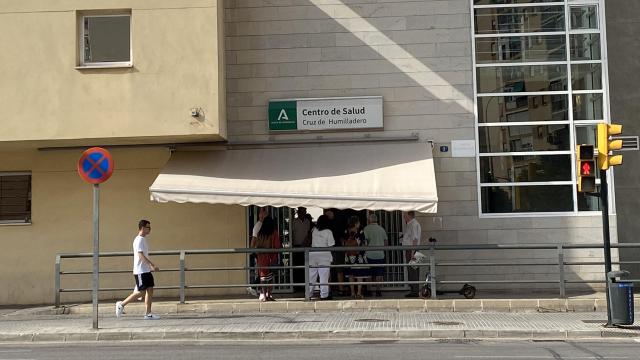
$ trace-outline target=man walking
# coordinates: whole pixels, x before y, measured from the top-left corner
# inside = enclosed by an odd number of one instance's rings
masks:
[[[132,294],[122,301],[117,301],[115,307],[116,317],[119,319],[124,312],[124,307],[129,303],[143,296],[146,305],[145,320],[157,320],[159,317],[151,313],[152,299],[153,295],[154,281],[151,271],[158,271],[159,269],[149,258],[149,250],[146,237],[151,231],[150,221],[141,219],[138,225],[139,232],[133,242],[134,261],[133,264],[133,272],[135,280],[135,288]]]
[[[415,218],[415,211],[408,211],[403,214],[403,218],[406,223],[405,229],[402,240],[402,246],[416,246],[420,244],[421,231],[421,227],[419,223]],[[419,271],[420,270],[407,266],[408,280],[410,281],[418,281]],[[410,285],[410,292],[404,297],[418,297],[418,284],[416,283]],[[405,259],[407,264],[412,259],[415,252],[414,250],[407,250],[405,253]]]

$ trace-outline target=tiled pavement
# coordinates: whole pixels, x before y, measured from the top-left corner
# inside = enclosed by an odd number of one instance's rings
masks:
[[[106,313],[100,320],[100,331],[91,330],[92,321],[90,315],[6,315],[0,317],[0,341],[85,341],[108,340],[158,340],[167,339],[190,340],[225,339],[265,339],[280,340],[329,338],[334,339],[373,339],[479,338],[558,339],[577,338],[630,337],[640,338],[640,327],[614,328],[603,328],[607,313],[599,312],[526,313],[458,312],[357,312],[250,313],[232,314],[192,313],[188,314],[164,314],[160,320],[152,321],[142,320],[140,315],[128,314],[119,320]]]
[[[435,300],[413,299],[379,299],[355,300],[345,299],[333,301],[305,301],[299,298],[280,298],[275,302],[262,303],[254,299],[198,300],[190,301],[184,304],[180,304],[175,301],[166,301],[154,302],[154,311],[167,314],[198,313],[227,314],[262,313],[339,312],[414,312],[418,311],[429,312],[509,312],[513,313],[528,312],[596,312],[606,311],[606,299],[596,296],[591,298],[577,297],[565,299],[550,298],[530,299],[443,299]],[[92,304],[80,304],[65,306],[58,309],[51,308],[33,309],[36,314],[92,314]],[[100,313],[111,313],[113,309],[113,302],[102,302],[100,306]],[[142,313],[144,304],[138,303],[129,305],[127,309],[131,313]],[[636,308],[640,310],[640,299],[636,299]]]

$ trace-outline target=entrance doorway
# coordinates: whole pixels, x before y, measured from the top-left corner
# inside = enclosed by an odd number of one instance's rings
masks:
[[[267,211],[277,225],[283,249],[291,247],[295,212],[295,208],[283,207],[279,208],[268,206]],[[377,216],[379,225],[386,230],[390,246],[401,245],[400,241],[403,229],[402,211],[387,211],[379,210],[374,212]],[[277,285],[291,283],[293,278],[293,269],[279,269],[274,271],[274,293],[294,293],[293,286]],[[355,210],[351,209],[339,210],[334,210],[336,220],[339,224],[339,228],[346,229],[348,219],[352,216],[358,216],[363,227],[367,225],[367,213],[373,212],[369,210]],[[391,282],[400,282],[407,278],[406,267],[400,266],[390,266],[385,268],[384,275],[384,281]],[[248,232],[247,247],[249,247],[253,226],[258,220],[259,207],[250,205],[247,209],[247,218]],[[387,264],[399,264],[404,263],[403,251],[385,251],[385,257]],[[278,263],[281,266],[289,266],[292,262],[292,253],[281,253]],[[383,290],[406,290],[408,286],[402,285],[385,285]],[[322,213],[322,209],[308,210],[313,216],[314,223],[317,219],[317,215]],[[247,274],[249,280],[255,279],[255,271],[249,270]],[[252,266],[256,266],[249,254],[246,262]]]
[[[291,247],[291,239],[294,209],[286,207],[278,208],[270,206],[266,207],[268,215],[274,220],[279,233],[280,241],[283,248],[287,248]],[[274,277],[274,284],[273,293],[293,293],[293,287],[289,285],[277,285],[291,283],[293,278],[293,269],[277,269],[273,271]],[[248,237],[246,247],[250,246],[252,232],[254,225],[258,220],[259,207],[255,206],[248,206],[247,211]],[[278,266],[290,266],[292,259],[292,253],[280,253],[277,263]],[[247,262],[251,267],[255,267],[255,257],[247,253]],[[257,275],[257,271],[253,270],[248,270],[247,275],[249,280],[255,279]]]

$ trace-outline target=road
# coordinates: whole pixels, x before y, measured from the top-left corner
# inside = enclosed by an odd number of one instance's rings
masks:
[[[177,359],[193,360],[197,359],[280,360],[284,359],[325,360],[330,359],[345,360],[356,359],[360,360],[391,359],[408,360],[412,359],[491,360],[512,359],[521,360],[541,360],[636,359],[640,359],[640,342],[631,340],[606,342],[552,341],[486,341],[432,340],[421,342],[376,341],[368,342],[345,342],[330,340],[304,344],[297,342],[217,342],[213,341],[201,342],[140,342],[33,344],[10,344],[0,345],[0,360],[53,359],[77,360],[94,359],[134,359],[138,360]]]

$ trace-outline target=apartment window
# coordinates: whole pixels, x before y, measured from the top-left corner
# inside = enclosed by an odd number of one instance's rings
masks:
[[[0,172],[0,224],[15,223],[31,223],[31,173],[4,173]]]
[[[107,67],[122,66],[130,66],[132,61],[131,40],[131,14],[92,14],[81,15],[80,20],[80,36],[80,66],[103,66]]]
[[[598,200],[576,192],[575,144],[596,143],[593,134],[594,125],[606,118],[608,102],[603,49],[607,47],[600,32],[603,27],[600,22],[603,17],[599,12],[604,0],[470,0],[473,9],[474,55],[478,154],[477,159],[479,186],[478,194],[480,215],[493,215],[555,213],[573,213],[599,210]]]

